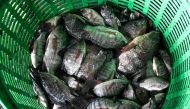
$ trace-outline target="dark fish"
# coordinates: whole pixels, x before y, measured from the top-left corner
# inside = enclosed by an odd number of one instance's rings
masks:
[[[136,100],[135,91],[134,91],[132,86],[130,85],[132,84],[128,84],[123,93],[122,96],[123,97],[126,99],[134,101]]]
[[[147,103],[150,97],[149,92],[146,90],[142,88],[138,87],[134,88],[135,90],[135,94],[137,99],[143,104]]]
[[[105,98],[98,98],[93,100],[89,103],[89,104],[86,109],[117,109],[120,104],[119,102],[109,99]]]
[[[155,31],[148,33],[142,36],[137,37],[125,47],[124,47],[122,51],[123,51],[119,57],[119,63],[118,70],[122,72],[127,75],[129,74],[133,74],[144,66],[146,63],[153,55],[158,46],[159,40],[160,39],[159,34],[158,32],[153,32]]]
[[[106,56],[104,52],[105,51],[103,51],[99,49],[99,50],[95,47],[96,48],[92,47],[90,48],[89,46],[87,53],[86,57],[85,57],[79,70],[78,73],[75,74],[75,76],[77,76],[79,78],[91,79],[95,79],[95,76],[98,70],[99,69],[100,69],[104,62],[106,58]]]
[[[89,22],[94,25],[98,25],[105,26],[104,19],[103,20],[102,16],[101,16],[94,10],[89,8],[86,8],[82,9],[82,14],[88,21]]]
[[[139,86],[149,91],[160,91],[165,89],[168,88],[169,84],[167,81],[157,77],[151,77],[147,78],[143,80],[139,83]]]
[[[169,73],[163,61],[158,58],[154,56],[153,59],[153,69],[156,75],[156,76],[166,79],[170,78],[169,77]]]
[[[124,25],[121,27],[121,32],[126,36],[132,37],[134,40],[134,38],[139,36],[145,34],[147,27],[147,23],[146,19],[140,19],[136,20],[133,21],[129,22],[128,22]]]
[[[172,64],[171,59],[169,53],[168,55],[167,51],[163,50],[159,50],[159,54],[163,61],[169,72],[170,74],[172,71],[172,66],[171,68]]]
[[[119,106],[117,109],[141,109],[141,106],[135,102],[134,101],[126,100],[120,100],[122,104],[120,105]]]
[[[68,32],[74,37],[78,39],[84,39],[89,40],[95,44],[96,44],[104,48],[117,48],[122,46],[128,43],[128,41],[119,31],[115,30],[102,26],[95,26],[85,25],[81,17],[77,15],[72,14],[68,14],[65,18],[65,25]]]
[[[116,60],[112,59],[112,60],[105,63],[104,64],[97,74],[97,80],[103,81],[107,81],[108,80],[113,79],[114,76],[116,71]]]
[[[105,82],[103,82],[99,84],[94,87],[93,92],[99,97],[104,97],[113,96],[117,95],[123,91],[125,87],[128,83],[129,82],[125,79],[126,80],[118,79],[113,79]]]
[[[76,74],[79,70],[79,69],[81,66],[81,64],[86,54],[86,43],[84,41],[80,41],[82,42],[79,42],[70,47],[65,53],[64,56],[63,60],[63,64],[62,68],[64,68],[67,72],[67,74],[72,75]]]
[[[104,48],[117,48],[127,44],[128,42],[128,41],[119,31],[115,30],[102,26],[89,26],[87,25],[84,29],[84,31],[88,34],[86,34],[83,36],[85,40],[86,39],[92,41],[93,43],[98,45]]]
[[[117,30],[118,30],[118,27],[122,25],[121,24],[119,20],[115,15],[113,11],[112,7],[111,7],[107,5],[103,5],[101,11],[102,12],[100,12],[104,19],[107,25],[111,26],[112,27]]]
[[[80,16],[75,14],[69,14],[65,16],[64,19],[65,27],[70,35],[77,39],[79,39],[83,38],[84,34],[85,36],[85,31],[83,31],[83,30],[85,26],[85,24],[83,23],[85,23],[84,19]]]
[[[42,84],[46,92],[47,92],[50,99],[53,103],[58,104],[64,104],[66,101],[71,102],[74,98],[75,100],[75,96],[71,94],[71,92],[69,88],[64,81],[61,80],[55,76],[51,74],[47,73],[40,73],[40,77],[41,77]]]
[[[43,61],[43,57],[45,52],[46,36],[46,33],[45,32],[41,32],[40,34],[39,32],[39,37],[34,41],[32,50],[31,55],[31,61],[34,68],[39,68],[39,66],[42,66]]]
[[[67,46],[68,38],[67,34],[64,31],[62,26],[59,26],[55,28],[56,29],[52,31],[48,37],[47,42],[47,46],[44,57],[44,63],[47,69],[47,71],[51,73],[51,72],[55,72],[56,69],[61,66],[62,59],[60,55],[59,54],[61,51],[62,50]]]
[[[35,93],[38,97],[38,102],[42,104],[45,108],[49,109],[50,107],[50,102],[48,98],[47,94],[44,89],[41,83],[40,77],[39,76],[39,72],[34,68],[30,68],[30,77],[32,81],[33,85],[33,89]]]
[[[155,100],[156,99],[150,98],[149,102],[141,107],[143,108],[141,109],[157,109],[156,103]]]

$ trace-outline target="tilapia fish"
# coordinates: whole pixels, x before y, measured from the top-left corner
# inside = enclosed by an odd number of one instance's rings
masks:
[[[147,78],[141,81],[139,84],[140,87],[145,89],[149,91],[160,91],[165,89],[168,88],[169,84],[167,81],[158,77],[150,77],[148,78]]]
[[[48,72],[55,72],[55,70],[59,67],[60,67],[62,60],[61,56],[59,55],[61,51],[62,50],[66,47],[68,39],[68,37],[66,33],[64,31],[62,26],[59,26],[55,28],[56,29],[52,31],[48,37],[47,42],[47,46],[43,60]]]
[[[85,57],[86,53],[86,43],[83,41],[81,41],[77,43],[71,47],[65,52],[63,60],[63,64],[62,68],[64,68],[67,72],[70,75],[74,75],[78,72],[84,57]]]
[[[113,79],[105,82],[103,82],[99,84],[94,87],[93,92],[99,97],[105,97],[119,95],[117,94],[121,93],[121,90],[122,92],[127,85],[128,83],[129,82],[125,79]]]
[[[102,26],[85,26],[84,31],[87,33],[84,35],[84,39],[85,39],[89,40],[95,44],[99,45],[100,47],[114,49],[112,48],[117,48],[127,44],[128,42],[128,41],[119,31],[115,30]]]
[[[104,26],[97,26],[85,25],[84,21],[83,20],[80,16],[72,14],[70,14],[65,17],[65,25],[68,32],[74,37],[78,39],[83,39],[88,40],[104,48],[117,48],[127,44],[128,42],[128,41],[119,31],[109,28],[108,28]]]
[[[41,77],[42,84],[45,90],[48,94],[51,101],[56,104],[61,104],[67,102],[65,101],[69,101],[69,102],[75,98],[76,97],[72,95],[70,90],[69,88],[64,81],[61,80],[55,76],[51,74],[47,73],[40,73],[40,77]]]
[[[136,20],[133,21],[129,22],[128,22],[123,26],[121,28],[122,33],[126,36],[130,36],[130,37],[134,38],[141,35],[145,34],[147,27],[147,23],[146,19],[140,19]]]
[[[86,34],[83,30],[83,29],[85,26],[84,22],[85,24],[85,22],[83,18],[81,18],[81,16],[74,14],[69,14],[65,16],[64,19],[65,27],[70,35],[79,40],[82,39],[85,34]]]
[[[115,15],[113,11],[112,7],[111,7],[107,5],[103,5],[101,9],[101,12],[100,12],[103,17],[105,20],[106,24],[112,27],[117,30],[118,30],[118,27],[122,25],[121,24],[119,20]]]
[[[99,98],[92,100],[89,104],[86,109],[118,109],[118,106],[121,104],[118,102],[110,99],[102,98]]]
[[[34,68],[37,68],[42,65],[43,61],[43,57],[45,52],[44,48],[45,50],[46,38],[46,33],[44,32],[40,32],[42,33],[38,33],[40,34],[38,38],[34,41],[31,54],[31,61]]]
[[[105,55],[104,51],[95,49],[93,49],[93,46],[92,48],[88,48],[87,54],[83,61],[81,66],[77,74],[75,74],[78,78],[93,79],[94,79],[96,74],[98,70],[99,69],[100,69],[104,62],[106,58],[106,53]]]
[[[36,69],[32,67],[31,66],[29,71],[30,77],[32,81],[33,86],[33,90],[37,96],[38,98],[38,102],[42,104],[42,105],[48,109],[50,108],[50,102],[46,92],[45,93],[45,89],[44,89],[42,84],[41,81],[39,74],[39,71]]]
[[[159,39],[159,33],[157,32],[151,32],[141,36],[137,37],[125,47],[123,48],[123,52],[120,54],[119,59],[119,63],[118,70],[122,72],[127,75],[129,74],[133,74],[143,67],[146,63],[148,59],[152,57],[154,53],[156,48],[157,48],[160,37]]]
[[[100,25],[105,26],[104,19],[103,20],[102,16],[101,16],[94,10],[89,8],[85,8],[81,10],[82,12],[82,14],[88,21],[89,22],[94,25]]]

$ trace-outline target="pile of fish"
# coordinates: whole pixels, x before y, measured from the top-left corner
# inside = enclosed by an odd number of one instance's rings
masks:
[[[111,5],[104,5],[101,7],[89,8],[85,8],[75,12],[57,16],[45,22],[40,26],[35,35],[36,37],[31,41],[30,45],[31,61],[32,65],[29,69],[29,73],[33,84],[33,89],[37,96],[40,103],[48,109],[128,109],[158,109],[162,107],[169,85],[169,79],[171,71],[171,62],[170,57],[162,44],[161,33],[156,30],[150,20],[137,12],[131,12],[127,9],[123,9],[117,8]]]

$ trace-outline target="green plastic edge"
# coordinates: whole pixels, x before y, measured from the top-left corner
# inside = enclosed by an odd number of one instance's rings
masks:
[[[151,0],[145,0],[144,7],[142,11],[143,14],[146,15],[147,15],[149,9],[150,1]]]
[[[160,10],[157,15],[154,21],[154,24],[157,28],[161,20],[163,14],[168,2],[170,1],[168,0],[164,0],[160,8]]]
[[[163,33],[165,38],[166,39],[167,39],[169,35],[173,29],[173,28],[178,20],[179,20],[180,16],[181,15],[183,10],[185,9],[184,6],[185,5],[180,5],[180,7],[173,19],[170,24],[167,28],[165,32]]]

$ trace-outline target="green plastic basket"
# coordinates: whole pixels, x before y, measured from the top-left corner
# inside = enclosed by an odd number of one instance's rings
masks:
[[[4,0],[5,1],[0,0],[0,91],[0,101],[4,108],[11,109],[16,109],[14,108],[23,109],[40,109],[44,107],[37,103],[35,95],[32,88],[31,81],[28,74],[28,67],[30,64],[30,55],[28,51],[28,44],[34,35],[35,31],[41,22],[46,20],[56,15],[78,9],[93,6],[101,5],[107,0]],[[155,25],[164,35],[164,41],[166,46],[169,50],[171,54],[173,62],[173,71],[171,77],[171,82],[169,90],[164,104],[162,109],[186,109],[190,108],[190,1],[188,0],[108,0],[106,1],[112,3],[119,7],[128,8],[133,11],[138,11],[142,13],[153,21]]]

